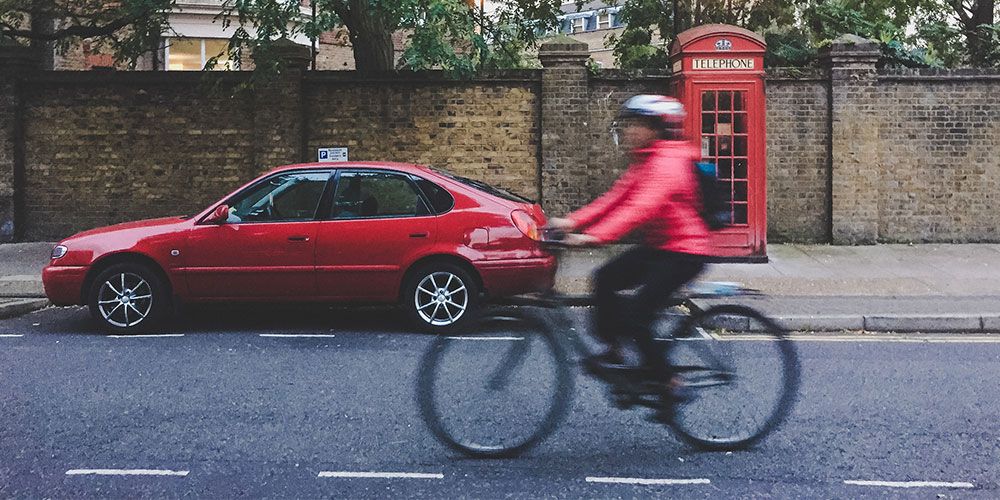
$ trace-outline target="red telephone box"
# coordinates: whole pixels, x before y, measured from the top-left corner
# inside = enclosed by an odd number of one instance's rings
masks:
[[[701,26],[680,33],[670,46],[670,58],[673,76],[671,83],[674,96],[681,100],[688,112],[688,128],[705,161],[716,163],[718,178],[730,186],[732,196],[730,206],[733,225],[715,233],[713,243],[719,256],[741,257],[747,260],[766,260],[766,167],[765,144],[765,103],[763,58],[766,46],[762,36],[735,26],[714,24]]]

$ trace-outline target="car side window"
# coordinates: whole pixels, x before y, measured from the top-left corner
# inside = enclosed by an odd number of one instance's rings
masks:
[[[306,221],[314,219],[324,190],[330,176],[329,172],[293,172],[274,176],[253,187],[233,200],[230,205],[230,214],[227,222],[235,223],[293,221]]]
[[[423,215],[430,213],[412,183],[403,175],[387,172],[345,171],[340,174],[333,202],[331,215],[333,219],[344,219],[386,217],[401,217]]]
[[[429,201],[434,214],[441,214],[450,210],[453,206],[455,201],[451,194],[443,188],[432,182],[417,176],[412,177]]]

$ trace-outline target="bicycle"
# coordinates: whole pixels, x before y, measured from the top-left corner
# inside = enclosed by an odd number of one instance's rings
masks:
[[[551,290],[535,297],[522,297],[514,314],[486,316],[465,334],[437,338],[423,356],[417,378],[417,397],[423,421],[438,440],[455,450],[474,457],[495,458],[516,456],[534,447],[555,430],[567,415],[575,384],[573,366],[593,355],[593,350],[573,326],[569,311],[570,299]],[[647,368],[588,365],[584,372],[607,385],[612,404],[620,409],[647,407],[656,411],[654,420],[669,427],[684,442],[696,448],[711,451],[745,449],[760,441],[785,419],[795,400],[799,381],[799,367],[795,348],[775,322],[747,305],[719,305],[687,314],[670,312],[689,304],[689,298],[714,298],[757,293],[734,284],[715,284],[710,290],[694,291],[666,300],[662,317],[654,329],[658,341],[671,342],[664,361],[681,381],[687,396],[682,401]],[[741,415],[752,403],[760,403],[765,411],[753,413],[761,419],[748,430],[737,432],[733,410]],[[745,386],[763,392],[740,400],[724,391]],[[559,238],[549,236],[543,244],[561,258]],[[734,355],[749,354],[752,363],[744,365]],[[486,397],[474,397],[476,391],[486,389]],[[512,415],[531,410],[534,415]],[[498,352],[488,350],[500,345]]]

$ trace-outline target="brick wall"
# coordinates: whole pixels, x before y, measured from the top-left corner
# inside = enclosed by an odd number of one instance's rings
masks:
[[[13,227],[14,217],[14,148],[16,101],[15,82],[3,78],[0,82],[0,242],[12,241],[14,234]]]
[[[828,181],[829,164],[828,137],[828,100],[829,87],[827,75],[820,71],[770,70],[766,79],[766,107],[767,193],[768,241],[823,242],[828,241],[829,214],[828,209],[829,198]]]
[[[307,108],[308,158],[315,159],[317,147],[348,147],[350,160],[377,160],[410,162],[442,167],[461,175],[476,177],[534,199],[539,197],[538,172],[538,89],[541,75],[534,71],[519,71],[468,81],[459,82],[435,73],[417,74],[389,79],[360,79],[350,72],[323,72],[309,76],[305,86]]]
[[[1000,214],[996,211],[1000,197],[1000,74],[972,70],[946,71],[922,70],[880,72],[877,77],[877,105],[883,118],[877,137],[866,138],[880,151],[877,163],[880,176],[878,190],[878,233],[880,241],[1000,241]]]
[[[234,98],[201,87],[197,74],[132,74],[107,75],[79,73],[68,75],[53,74],[34,79],[26,91],[26,240],[41,240],[59,238],[87,228],[141,218],[194,213],[260,172],[253,162],[253,110],[247,97]]]
[[[589,157],[587,183],[583,185],[580,194],[581,201],[592,199],[610,187],[614,180],[618,178],[627,166],[625,151],[615,145],[609,130],[610,125],[615,119],[623,102],[636,94],[666,94],[669,79],[665,74],[624,72],[619,70],[602,70],[589,79],[589,96],[587,105],[589,116],[581,142],[589,148]]]
[[[602,193],[624,169],[623,156],[613,146],[607,129],[622,101],[633,94],[663,92],[669,82],[664,75],[585,70],[586,46],[564,38],[539,53],[545,69],[488,75],[462,82],[437,73],[401,74],[362,78],[352,72],[286,73],[279,81],[234,95],[231,89],[251,76],[249,72],[213,75],[222,83],[213,90],[198,73],[164,72],[26,72],[0,65],[0,226],[12,216],[14,192],[24,193],[24,213],[19,227],[25,239],[57,239],[78,230],[126,220],[196,211],[260,172],[277,165],[315,159],[317,147],[347,146],[351,160],[394,160],[438,165],[542,200],[549,214],[562,215]],[[1000,183],[1000,73],[967,71],[875,71],[872,55],[850,42],[828,56],[829,70],[803,71],[769,70],[767,77],[768,230],[771,241],[855,243],[888,242],[1000,241],[995,205]],[[15,108],[24,107],[22,148],[25,177],[19,190],[15,177]],[[299,53],[296,69],[308,63]]]

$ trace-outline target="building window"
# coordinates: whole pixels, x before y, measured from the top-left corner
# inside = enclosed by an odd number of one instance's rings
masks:
[[[612,24],[612,13],[602,13],[597,16],[597,29],[607,29],[611,28]]]
[[[586,30],[586,18],[578,18],[572,20],[571,27],[571,33],[575,33],[582,32]]]
[[[174,38],[168,38],[165,53],[166,69],[173,71],[195,71],[202,70],[208,61],[214,57],[218,57],[214,70],[225,70],[234,69],[235,65],[229,58],[227,53],[228,39]]]

